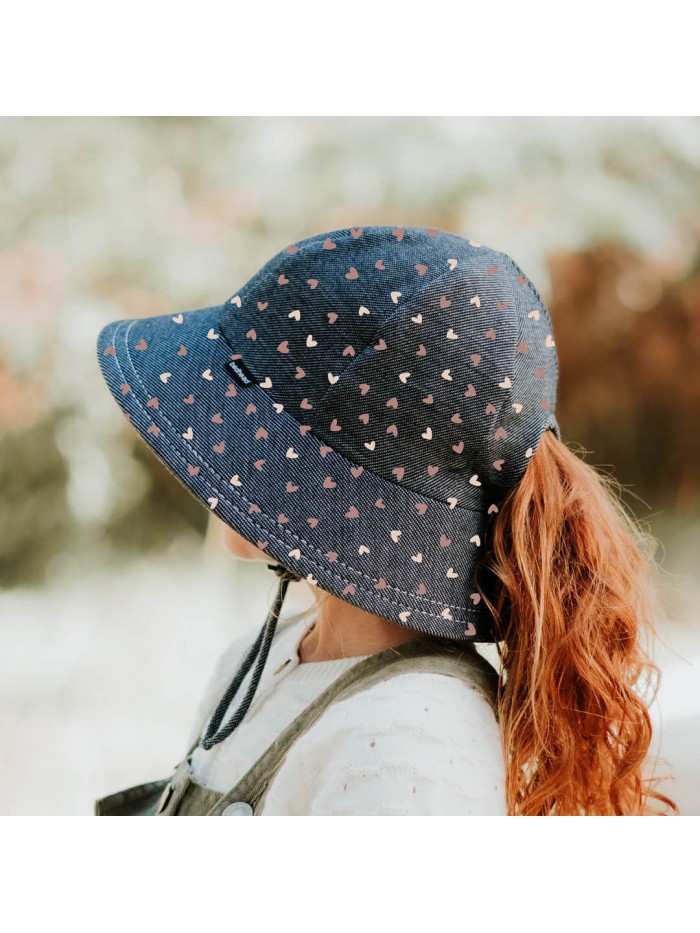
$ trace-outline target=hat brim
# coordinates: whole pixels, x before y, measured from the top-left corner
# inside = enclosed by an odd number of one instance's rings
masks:
[[[225,366],[236,354],[218,327],[223,305],[179,313],[114,321],[99,332],[96,352],[104,379],[129,421],[165,465],[204,506],[272,558],[323,589],[359,607],[412,629],[466,641],[493,641],[492,620],[473,584],[472,573],[482,550],[486,513],[441,503],[376,476],[339,454],[296,420],[275,397],[275,386],[237,386]]]

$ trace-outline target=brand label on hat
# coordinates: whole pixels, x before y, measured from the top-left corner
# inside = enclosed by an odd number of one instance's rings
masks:
[[[245,365],[241,359],[236,360],[231,360],[226,363],[226,369],[239,386],[245,387],[252,384],[257,384],[257,379]]]

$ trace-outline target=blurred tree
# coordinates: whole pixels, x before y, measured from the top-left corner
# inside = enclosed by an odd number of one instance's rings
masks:
[[[181,539],[194,537],[204,539],[209,514],[131,429],[124,434],[138,468],[146,474],[146,482],[139,484],[141,495],[127,498],[123,508],[114,508],[101,522],[81,523],[72,512],[67,495],[70,469],[55,440],[56,431],[64,420],[74,418],[74,410],[61,408],[24,429],[10,430],[0,433],[0,588],[43,584],[52,559],[64,557],[89,570],[91,560],[123,560],[163,551]]]
[[[553,297],[549,303],[560,362],[560,380],[557,409],[565,440],[573,437],[592,452],[588,462],[613,467],[610,472],[649,502],[650,507],[666,506],[681,511],[700,499],[700,435],[698,431],[700,403],[700,262],[697,258],[687,275],[678,280],[667,281],[653,260],[645,259],[614,243],[602,242],[584,251],[549,256]]]
[[[73,524],[65,493],[68,476],[68,469],[54,441],[53,424],[56,412],[23,430],[7,431],[0,435],[0,586],[31,585],[43,580],[46,564],[57,553],[72,546]]]

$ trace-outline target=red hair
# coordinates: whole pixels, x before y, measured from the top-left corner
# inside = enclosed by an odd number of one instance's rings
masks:
[[[656,542],[624,508],[616,493],[617,481],[598,471],[546,430],[521,480],[504,498],[489,530],[490,543],[477,571],[476,586],[495,618],[502,671],[498,707],[506,766],[506,796],[509,815],[642,815],[679,810],[673,801],[652,787],[652,779],[644,776],[652,734],[650,715],[639,682],[645,680],[655,696],[661,673],[642,647],[642,639],[653,632],[652,620],[655,604],[651,573]]]

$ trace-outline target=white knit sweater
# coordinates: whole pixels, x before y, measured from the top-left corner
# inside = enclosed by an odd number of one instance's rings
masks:
[[[423,672],[407,672],[364,688],[353,696],[334,702],[293,745],[264,796],[261,815],[505,815],[504,766],[498,724],[486,699],[456,676]],[[208,751],[198,746],[192,757],[193,778],[202,785],[223,792],[231,789],[279,734],[328,685],[365,655],[333,660],[301,663],[296,649],[314,620],[307,616],[276,633],[253,701],[241,723],[231,735]],[[257,633],[257,627],[234,641],[221,657],[201,701],[188,748],[203,731]],[[245,696],[253,670],[247,675],[222,722],[226,722]]]

